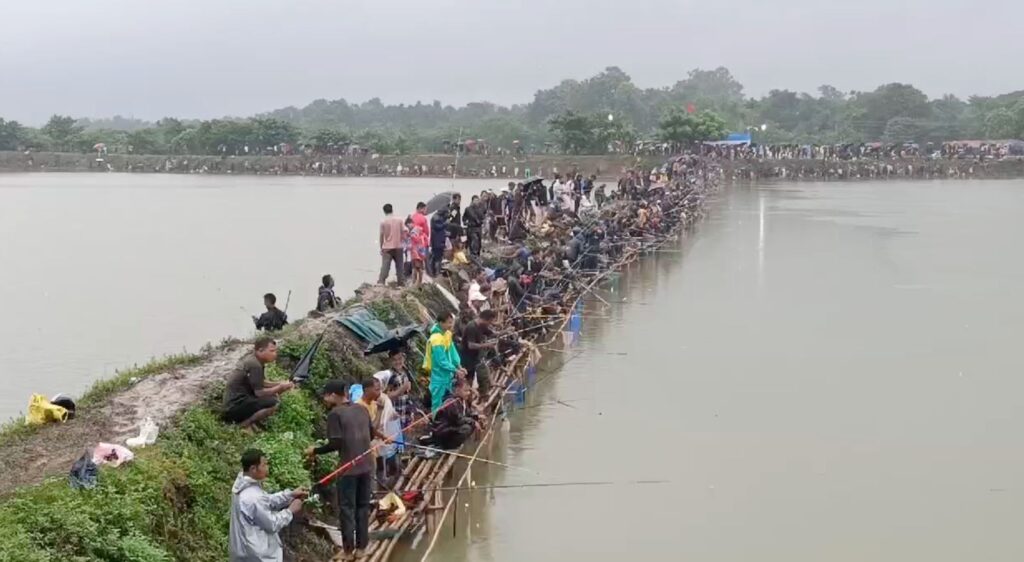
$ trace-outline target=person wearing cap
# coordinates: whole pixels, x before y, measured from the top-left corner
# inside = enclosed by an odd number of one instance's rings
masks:
[[[342,534],[343,548],[347,558],[362,556],[369,542],[369,520],[374,458],[370,451],[372,438],[379,433],[373,426],[368,408],[352,404],[348,397],[346,383],[340,379],[326,381],[321,393],[321,399],[330,410],[327,416],[327,444],[317,447],[311,447],[306,450],[307,461],[312,462],[316,456],[336,451],[339,455],[340,467],[352,463],[337,480],[337,491],[339,510],[339,527]]]

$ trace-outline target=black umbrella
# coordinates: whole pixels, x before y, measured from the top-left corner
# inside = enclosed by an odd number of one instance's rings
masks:
[[[451,199],[455,192],[444,192],[436,195],[427,202],[427,214],[431,214],[448,207],[451,203]]]
[[[537,182],[541,182],[545,179],[539,176],[532,176],[524,181],[523,184],[525,185],[529,185]]]
[[[291,380],[297,384],[301,384],[307,381],[310,377],[310,370],[312,361],[318,350],[324,336],[325,332],[321,333],[299,361],[292,373]]]
[[[389,352],[396,349],[404,348],[409,340],[416,334],[423,334],[425,327],[420,325],[411,325],[391,330],[386,338],[375,343],[369,346],[364,352],[366,356],[378,353]]]

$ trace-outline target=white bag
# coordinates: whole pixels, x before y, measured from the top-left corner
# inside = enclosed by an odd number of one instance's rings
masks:
[[[153,445],[157,439],[159,430],[157,425],[149,416],[142,421],[139,436],[127,439],[126,444],[130,447],[143,447],[149,445]]]

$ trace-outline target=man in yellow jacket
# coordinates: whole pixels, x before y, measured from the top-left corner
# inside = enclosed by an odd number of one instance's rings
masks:
[[[465,370],[461,366],[461,359],[453,341],[452,331],[454,324],[454,317],[452,313],[447,311],[440,314],[435,325],[431,329],[424,357],[423,369],[430,373],[431,412],[435,413],[440,408],[447,393],[451,390],[455,376],[465,376]]]

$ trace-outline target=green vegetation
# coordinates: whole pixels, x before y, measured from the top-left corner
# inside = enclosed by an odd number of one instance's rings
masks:
[[[719,127],[703,128],[688,124],[664,128],[666,121],[684,121],[681,111],[690,109],[709,120],[719,117],[728,131],[755,129],[755,142],[844,143],[915,140],[920,142],[977,138],[1000,139],[1024,137],[1024,90],[993,97],[973,96],[965,101],[950,95],[933,100],[911,85],[892,82],[870,91],[843,92],[826,84],[812,94],[777,89],[760,98],[746,97],[743,86],[724,67],[711,70],[694,69],[670,87],[638,88],[623,70],[613,66],[586,80],[565,80],[552,88],[539,90],[530,103],[505,107],[484,101],[456,108],[440,102],[386,105],[376,98],[362,103],[319,99],[302,108],[287,107],[247,119],[182,120],[169,117],[154,123],[122,118],[91,120],[55,115],[42,129],[35,129],[0,119],[0,151],[28,147],[40,150],[90,151],[98,143],[105,143],[109,151],[142,154],[254,154],[284,143],[313,151],[338,152],[354,144],[380,154],[445,151],[461,139],[483,139],[490,148],[512,149],[516,140],[530,153],[557,148],[567,153],[590,154],[629,150],[635,141],[672,138],[674,143],[715,137]]]
[[[312,471],[303,464],[302,452],[322,434],[324,413],[315,393],[331,377],[353,383],[383,367],[383,358],[364,358],[360,344],[341,330],[327,330],[322,345],[312,362],[308,384],[282,396],[281,407],[261,431],[252,436],[218,419],[224,384],[214,385],[201,402],[187,409],[167,428],[163,428],[155,445],[137,450],[135,460],[117,468],[101,467],[97,487],[91,490],[72,490],[64,474],[14,491],[0,501],[0,562],[87,561],[122,562],[220,561],[226,558],[230,489],[239,470],[237,462],[243,450],[254,445],[269,455],[272,473],[266,485],[269,490],[306,486],[332,469],[332,458],[322,457]],[[389,328],[416,321],[419,313],[412,297],[434,312],[450,307],[436,289],[422,287],[411,290],[399,300],[379,299],[366,304]],[[97,405],[128,385],[130,379],[196,363],[215,351],[207,345],[203,354],[174,356],[117,374],[114,379],[98,383],[80,400],[80,404]],[[267,379],[282,380],[315,340],[293,325],[279,334],[279,364],[267,366]],[[286,543],[320,561],[330,556],[329,544],[306,531],[288,531],[284,536]],[[0,438],[32,438],[23,425],[11,425]],[[423,359],[415,352],[408,363],[414,368]],[[222,348],[238,342],[231,338],[222,343]]]
[[[238,470],[237,460],[244,449],[255,444],[269,454],[273,470],[267,485],[270,489],[311,485],[310,472],[303,465],[302,450],[313,443],[322,414],[312,390],[307,388],[284,395],[281,410],[255,438],[220,421],[217,411],[221,389],[212,392],[206,403],[198,404],[184,413],[172,429],[162,432],[157,445],[138,450],[134,461],[118,468],[101,468],[98,487],[91,490],[71,490],[65,477],[51,479],[41,484],[19,490],[0,505],[0,561],[100,560],[121,562],[218,561],[225,559],[230,489]],[[313,364],[312,375],[320,383],[333,375],[335,364],[322,347]],[[127,372],[143,376],[197,356],[174,358]],[[289,341],[283,343],[283,360],[303,354],[308,343]],[[288,372],[275,365],[268,368],[268,378],[285,379]],[[115,385],[103,385],[90,396],[95,398],[112,391]]]

